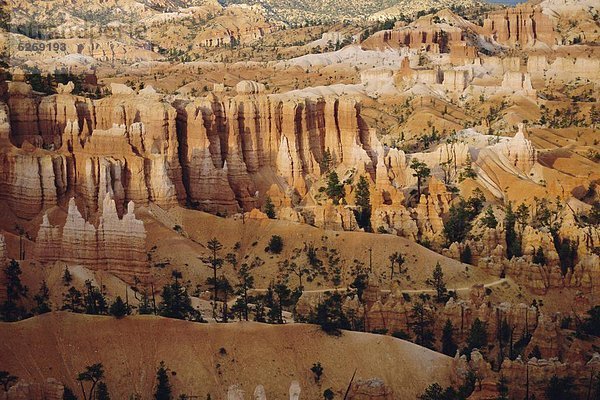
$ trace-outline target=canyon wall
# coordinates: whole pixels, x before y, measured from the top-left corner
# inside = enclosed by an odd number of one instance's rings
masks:
[[[551,46],[555,44],[556,38],[552,20],[546,15],[542,11],[539,7],[533,7],[529,5],[520,5],[513,8],[508,8],[490,13],[484,21],[483,30],[484,35],[490,36],[497,42],[504,45],[513,46],[518,45],[523,46],[532,45],[539,41]]]
[[[83,265],[95,270],[107,270],[130,284],[134,284],[136,278],[143,282],[148,278],[150,271],[147,261],[145,245],[146,234],[143,222],[135,218],[133,202],[129,202],[126,211],[121,220],[118,215],[115,202],[107,192],[103,201],[102,213],[99,219],[98,228],[86,221],[81,215],[73,198],[69,202],[68,214],[65,225],[61,227],[50,224],[48,216],[44,215],[43,220],[38,232],[35,249],[35,259],[43,263],[51,263],[60,261],[73,265]]]

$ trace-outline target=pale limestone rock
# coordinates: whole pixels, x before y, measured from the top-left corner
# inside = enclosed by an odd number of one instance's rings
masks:
[[[264,387],[263,385],[257,385],[254,391],[253,397],[254,395],[254,400],[265,400],[267,399]]]
[[[36,239],[35,253],[38,260],[43,263],[51,263],[59,260],[72,265],[83,265],[89,268],[99,270],[105,270],[114,274],[132,285],[136,277],[143,281],[148,277],[149,271],[145,250],[146,232],[142,221],[135,218],[133,201],[128,203],[126,212],[122,219],[119,219],[115,202],[107,192],[104,199],[99,224],[97,228],[82,217],[73,198],[69,202],[69,207],[66,221],[63,228],[51,225],[45,214]]]
[[[245,396],[244,398],[245,393],[244,392],[240,386],[236,384],[229,386],[227,394],[227,400],[244,400]]]
[[[292,382],[289,389],[289,399],[292,400],[299,400],[300,396],[301,390],[299,382],[295,381],[292,381]]]
[[[131,95],[135,93],[133,89],[126,85],[117,83],[111,83],[110,87],[112,95]]]
[[[66,84],[58,83],[57,88],[57,93],[62,94],[71,94],[75,86],[74,85],[72,81],[70,81]]]
[[[241,95],[246,95],[259,94],[265,92],[265,85],[254,81],[244,80],[246,81],[240,81],[235,87],[236,92]]]

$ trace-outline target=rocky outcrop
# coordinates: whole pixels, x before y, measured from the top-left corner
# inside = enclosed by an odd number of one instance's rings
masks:
[[[493,12],[488,15],[484,21],[484,34],[489,35],[498,43],[511,46],[518,44],[522,46],[533,45],[538,41],[551,45],[555,45],[555,34],[552,20],[546,15],[542,11],[539,7],[532,7],[529,5],[520,5],[516,7]]]
[[[527,175],[537,160],[537,152],[531,141],[526,138],[523,124],[519,124],[519,130],[512,139],[498,145],[498,149],[511,163],[514,167],[526,174]]]
[[[30,146],[26,146],[22,149],[10,148],[13,146],[8,145],[0,150],[0,199],[6,201],[16,215],[25,218],[31,218],[37,215],[45,208],[56,204],[65,192],[67,188],[67,159],[62,155],[35,149]]]
[[[64,386],[54,379],[50,378],[42,383],[31,383],[19,381],[7,391],[2,399],[9,400],[63,400]]]
[[[82,265],[95,270],[105,270],[114,274],[132,285],[137,277],[142,281],[147,279],[150,271],[148,266],[145,248],[146,234],[143,223],[134,216],[134,202],[129,202],[123,218],[119,218],[114,200],[107,193],[103,202],[102,211],[97,228],[83,218],[77,207],[73,198],[69,202],[69,207],[66,222],[62,228],[50,224],[48,217],[45,214],[36,239],[35,253],[36,259],[43,263],[49,263],[60,261],[74,265]]]
[[[518,91],[530,96],[535,96],[535,92],[533,89],[530,75],[526,73],[507,71],[504,75],[502,83],[502,88],[507,89],[511,91]]]
[[[464,32],[459,28],[448,25],[443,27],[431,25],[427,26],[423,25],[419,26],[411,26],[413,25],[395,30],[385,30],[376,33],[360,44],[363,49],[374,50],[399,49],[405,47],[413,49],[423,49],[429,52],[436,53],[448,53],[450,48],[449,43],[464,42]]]
[[[366,379],[368,380],[359,379],[353,383],[348,394],[348,399],[353,400],[390,400],[394,399],[393,391],[390,387],[386,385],[384,381],[378,378]]]

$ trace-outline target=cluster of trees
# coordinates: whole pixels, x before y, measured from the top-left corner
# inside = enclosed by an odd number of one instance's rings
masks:
[[[453,243],[456,242],[460,243],[464,241],[472,228],[473,222],[480,214],[483,209],[485,198],[483,194],[480,190],[476,190],[471,197],[467,200],[460,198],[457,204],[453,204],[450,209],[447,217],[444,223],[444,234],[446,238],[446,243],[448,246]]]

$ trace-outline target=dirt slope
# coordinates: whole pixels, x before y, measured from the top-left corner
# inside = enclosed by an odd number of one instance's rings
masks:
[[[338,249],[342,271],[342,288],[351,283],[354,260],[358,260],[368,267],[369,263],[369,248],[372,248],[372,258],[373,272],[389,285],[389,256],[396,251],[404,254],[406,261],[403,267],[409,269],[401,282],[401,289],[426,289],[425,280],[430,277],[436,262],[441,262],[448,288],[466,287],[476,283],[489,283],[498,279],[479,270],[433,252],[408,239],[392,235],[371,234],[360,232],[339,232],[320,229],[304,224],[275,220],[236,220],[232,218],[220,218],[210,214],[175,207],[169,210],[170,219],[161,223],[142,209],[137,212],[138,217],[143,219],[148,233],[147,248],[152,249],[152,263],[165,262],[167,269],[160,273],[168,277],[168,268],[176,268],[183,272],[186,278],[203,284],[211,269],[199,262],[198,257],[205,257],[209,254],[204,244],[213,237],[217,237],[223,244],[222,257],[231,252],[235,253],[239,263],[250,262],[259,256],[264,263],[253,271],[257,288],[266,288],[271,280],[278,275],[278,262],[292,258],[295,248],[302,253],[297,262],[306,263],[303,248],[305,243],[312,243],[319,249],[318,257],[327,264],[326,254],[322,248]],[[283,238],[284,246],[281,254],[275,255],[264,251],[272,235],[278,235]],[[319,278],[312,282],[303,281],[306,290],[332,288],[332,282]],[[222,272],[236,283],[235,270],[227,263]],[[175,232],[170,225],[177,224],[182,227],[184,235]],[[293,288],[299,283],[293,274],[289,281]],[[239,250],[234,250],[235,242],[239,242]]]
[[[175,394],[185,393],[197,395],[204,399],[209,392],[213,399],[225,399],[228,385],[239,383],[249,396],[257,384],[264,384],[268,399],[285,399],[291,380],[299,380],[303,393],[301,398],[310,399],[321,398],[323,390],[330,387],[341,397],[354,370],[361,378],[379,377],[392,387],[397,399],[413,399],[431,382],[449,383],[450,358],[401,340],[383,336],[346,331],[340,339],[325,335],[316,326],[300,325],[275,326],[253,323],[213,324],[200,324],[157,317],[130,317],[120,320],[114,318],[62,313],[48,314],[12,324],[0,323],[0,366],[26,381],[42,381],[51,376],[78,389],[73,378],[87,365],[101,361],[106,368],[106,382],[114,399],[125,399],[134,393],[140,393],[144,399],[150,397],[155,379],[155,368],[162,359],[175,372],[171,376]],[[319,360],[324,366],[324,374],[320,386],[314,383],[310,367]]]

